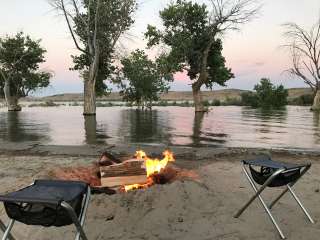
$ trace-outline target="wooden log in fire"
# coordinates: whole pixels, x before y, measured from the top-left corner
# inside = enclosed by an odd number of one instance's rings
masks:
[[[138,184],[147,182],[147,177],[146,170],[144,166],[144,161],[139,160],[135,159],[132,159],[119,164],[116,164],[108,166],[101,166],[100,168],[101,180],[101,185],[104,187],[116,187],[125,185],[129,185],[138,183]]]

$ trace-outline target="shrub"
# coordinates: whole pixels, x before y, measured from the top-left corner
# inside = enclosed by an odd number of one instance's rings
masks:
[[[231,98],[227,97],[225,101],[224,100],[223,105],[228,106],[232,105],[235,106],[241,106],[242,104],[242,103],[241,99],[233,98]]]
[[[160,101],[159,101],[157,105],[160,106],[168,106],[168,102],[163,100],[162,100]]]
[[[221,104],[220,100],[216,99],[217,100],[213,100],[211,104],[213,106],[221,106]]]
[[[305,94],[300,96],[296,98],[294,98],[291,102],[290,100],[290,104],[294,105],[311,106],[313,103],[314,98],[312,94]]]
[[[258,99],[256,95],[256,93],[250,92],[245,92],[241,94],[241,99],[242,105],[247,106],[251,106],[255,108],[258,107]]]
[[[189,107],[190,105],[189,101],[186,101],[181,104],[181,105],[185,107]]]
[[[248,105],[253,107],[270,108],[280,108],[286,105],[287,104],[288,90],[284,89],[283,85],[276,86],[271,83],[269,79],[263,78],[254,88],[255,92],[244,93],[241,95],[242,99],[242,104],[244,105]]]
[[[205,107],[209,107],[210,106],[210,102],[208,100],[204,100],[203,103],[203,104]]]

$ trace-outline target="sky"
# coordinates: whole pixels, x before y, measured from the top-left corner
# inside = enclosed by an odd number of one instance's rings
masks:
[[[248,89],[253,89],[254,85],[258,83],[261,78],[268,77],[276,84],[282,84],[289,88],[306,86],[300,80],[292,78],[284,71],[290,67],[290,56],[281,46],[284,42],[282,24],[286,22],[294,22],[306,28],[310,28],[320,17],[320,0],[261,0],[262,6],[259,16],[249,23],[242,26],[240,31],[226,33],[223,37],[223,54],[226,59],[226,65],[232,69],[235,78],[227,82],[227,88]],[[40,67],[54,72],[50,87],[37,93],[37,95],[48,95],[64,93],[77,93],[83,91],[83,83],[77,72],[68,70],[73,65],[70,55],[78,53],[69,34],[66,24],[62,16],[59,16],[57,12],[53,11],[47,0],[0,0],[0,37],[16,34],[20,30],[28,34],[34,39],[42,39],[41,45],[47,50],[46,57],[47,61]],[[158,14],[171,0],[142,0],[135,17],[135,23],[129,32],[132,37],[128,40],[122,41],[123,54],[138,48],[143,49],[147,46],[143,37],[147,24],[161,26],[161,21]],[[191,90],[190,81],[184,74],[177,74],[174,81],[171,85],[171,90],[178,91],[186,91]],[[222,89],[217,85],[214,89]]]

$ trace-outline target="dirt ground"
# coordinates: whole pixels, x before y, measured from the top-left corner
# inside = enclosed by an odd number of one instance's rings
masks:
[[[200,182],[191,180],[177,181],[171,184],[154,186],[148,189],[113,195],[94,195],[91,200],[86,222],[85,230],[89,239],[95,240],[102,239],[129,239],[172,240],[176,239],[191,240],[222,239],[235,240],[256,239],[267,240],[280,238],[258,201],[254,202],[241,217],[237,219],[233,218],[234,213],[254,194],[241,170],[240,160],[256,156],[256,152],[226,150],[214,153],[209,149],[188,149],[177,151],[176,165],[183,168],[192,169],[200,175]],[[291,162],[309,162],[313,164],[311,169],[294,188],[315,220],[317,224],[310,224],[290,195],[286,195],[273,209],[275,217],[287,238],[294,240],[313,240],[318,239],[320,232],[320,173],[320,159],[318,155],[282,153],[271,153],[275,159]],[[63,154],[55,149],[55,152],[32,153],[23,151],[7,152],[2,151],[0,155],[0,173],[1,179],[0,192],[4,193],[26,186],[35,179],[42,178],[47,178],[50,170],[62,167],[79,166],[88,166],[97,160],[98,154],[87,155]],[[50,239],[73,239],[75,232],[74,226],[59,228],[47,228],[27,226],[18,223],[13,227],[13,232],[17,239],[43,240]],[[269,189],[264,195],[265,200],[271,200],[280,190]],[[1,206],[0,217],[4,222],[8,220]],[[126,152],[119,149],[118,154],[124,157]]]

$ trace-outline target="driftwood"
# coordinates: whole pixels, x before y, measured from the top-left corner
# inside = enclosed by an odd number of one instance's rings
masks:
[[[132,159],[119,164],[116,164],[108,166],[101,166],[100,169],[101,181],[101,185],[104,187],[113,187],[125,185],[129,185],[139,183],[143,183],[147,182],[147,175],[146,170],[144,166],[144,161],[133,159]]]

